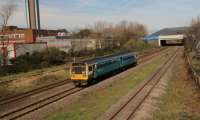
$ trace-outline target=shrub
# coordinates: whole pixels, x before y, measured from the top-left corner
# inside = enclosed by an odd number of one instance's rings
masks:
[[[128,41],[122,46],[122,49],[125,51],[138,51],[153,47],[156,47],[152,44],[149,44],[146,42],[142,40],[132,40],[132,39]]]
[[[61,51],[56,48],[48,48],[50,49],[39,52],[34,52],[31,54],[22,55],[18,57],[15,59],[11,60],[12,66],[4,66],[0,68],[0,75],[6,75],[12,73],[26,72],[30,70],[42,68],[48,67],[53,65],[57,65],[60,64],[65,63],[66,53]]]

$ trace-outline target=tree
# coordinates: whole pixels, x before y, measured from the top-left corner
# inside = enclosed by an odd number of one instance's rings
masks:
[[[197,46],[200,41],[200,17],[198,17],[194,19],[191,21],[191,24],[187,31],[186,48],[191,51],[196,49]]]
[[[102,48],[103,44],[103,42],[105,46],[109,46],[110,48],[110,41],[111,39],[115,41],[112,46],[121,46],[131,39],[138,40],[142,38],[147,34],[147,30],[146,26],[142,24],[137,22],[127,21],[124,20],[119,23],[115,25],[112,25],[114,24],[103,21],[99,21],[95,23],[94,24],[91,28],[98,36],[97,35],[98,44],[99,48]]]
[[[16,9],[16,5],[14,1],[12,0],[6,0],[6,3],[0,7],[0,20],[2,21],[1,26],[3,29],[6,25],[7,26],[9,20],[11,16],[12,16]]]
[[[82,38],[89,37],[90,34],[92,33],[90,29],[84,28],[86,29],[81,29],[77,34],[78,37]]]
[[[15,1],[11,0],[6,0],[5,3],[3,2],[4,3],[1,7],[0,5],[0,17],[1,23],[2,33],[3,31],[3,30],[7,25],[10,18],[12,16],[16,9],[16,6]],[[7,54],[8,56],[7,50],[7,48],[6,50],[7,46],[6,47],[4,42],[6,40],[8,40],[8,38],[2,37],[0,38],[2,47],[1,48],[2,52],[2,56],[1,54],[3,61],[3,65],[6,65],[7,61]]]

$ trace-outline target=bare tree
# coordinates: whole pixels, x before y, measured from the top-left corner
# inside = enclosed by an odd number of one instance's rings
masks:
[[[103,42],[103,38],[105,37],[105,30],[107,29],[108,25],[108,23],[104,21],[99,21],[95,23],[94,26],[92,26],[93,31],[96,32],[97,36],[97,40],[98,46],[97,44],[98,48],[100,48],[101,49],[103,45],[102,46]]]
[[[89,29],[92,29],[97,35],[97,37],[96,37],[99,48],[103,48],[103,46],[107,46],[112,48],[112,46],[120,46],[124,44],[131,39],[136,40],[138,40],[142,38],[147,34],[147,30],[146,26],[140,23],[135,22],[131,22],[127,21],[124,20],[119,23],[114,25],[114,24],[103,21],[99,21],[94,24],[94,25],[89,27]]]
[[[11,16],[12,16],[16,9],[16,5],[14,0],[5,0],[2,2],[3,4],[4,5],[0,6],[0,17],[1,25],[0,23],[2,31],[3,32],[4,27],[6,27]],[[3,37],[0,38],[2,47],[1,48],[1,57],[2,55],[1,60],[3,61],[3,65],[6,65],[7,63],[7,55],[8,57],[7,45],[5,43],[6,40],[8,43],[9,39],[9,38],[1,36]]]
[[[9,20],[11,16],[12,16],[16,9],[16,5],[14,1],[12,0],[6,0],[6,3],[1,6],[0,9],[0,20],[2,21],[1,26],[2,28],[6,26],[7,26]]]
[[[187,35],[186,44],[186,48],[190,49],[191,50],[195,50],[197,46],[200,41],[200,17],[198,17],[194,19],[191,21],[191,24],[189,28],[188,27]]]

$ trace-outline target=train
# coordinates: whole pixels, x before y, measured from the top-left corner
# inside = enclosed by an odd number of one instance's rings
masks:
[[[124,71],[123,70],[131,67],[137,65],[138,60],[137,59],[137,54],[135,53],[124,53],[122,54],[118,54],[107,56],[101,57],[94,59],[84,61],[80,62],[75,62],[71,64],[70,71],[70,76],[71,80],[75,85],[76,86],[81,86],[90,85],[94,83],[98,82],[99,78],[101,78],[110,74],[113,73],[120,71]]]

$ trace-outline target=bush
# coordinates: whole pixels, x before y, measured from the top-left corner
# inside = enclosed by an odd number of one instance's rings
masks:
[[[153,44],[149,44],[146,42],[142,40],[131,40],[133,39],[130,40],[123,45],[122,48],[124,51],[139,51],[150,48],[155,47]]]
[[[50,48],[50,49],[45,51],[42,53],[43,55],[42,61],[45,61],[51,65],[61,64],[65,62],[65,60],[66,56],[67,56],[65,52],[61,51],[56,48]]]
[[[66,53],[57,49],[58,48],[48,48],[50,49],[39,52],[33,52],[33,53],[29,55],[30,54],[22,55],[20,56],[15,59],[11,60],[12,66],[4,66],[0,68],[0,75],[6,75],[12,73],[26,72],[31,70],[36,69],[48,67],[53,65],[57,65],[65,63]]]

